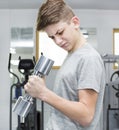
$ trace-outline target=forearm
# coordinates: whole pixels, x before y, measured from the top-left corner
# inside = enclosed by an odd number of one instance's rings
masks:
[[[41,97],[38,97],[41,99],[45,102],[49,104],[61,112],[67,116],[71,119],[77,121],[80,125],[85,126],[89,125],[92,120],[93,116],[93,115],[89,110],[88,106],[86,106],[86,104],[79,102],[70,101],[63,98],[57,95],[53,92],[47,89],[46,89],[45,93],[39,96]]]

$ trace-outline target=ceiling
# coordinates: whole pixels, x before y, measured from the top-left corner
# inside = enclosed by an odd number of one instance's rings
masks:
[[[65,0],[67,4],[68,3],[73,9],[97,9],[112,10],[119,10],[119,0]],[[44,1],[47,1],[45,0],[0,0],[0,9],[38,9]]]

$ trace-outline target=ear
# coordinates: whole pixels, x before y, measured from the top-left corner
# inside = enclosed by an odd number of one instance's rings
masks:
[[[80,24],[80,21],[78,17],[76,16],[74,16],[71,20],[72,23],[74,24],[75,28],[79,28]]]

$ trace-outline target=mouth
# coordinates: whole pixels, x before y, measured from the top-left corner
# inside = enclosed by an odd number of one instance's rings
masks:
[[[65,43],[60,46],[60,47],[65,49],[68,45],[69,44]]]

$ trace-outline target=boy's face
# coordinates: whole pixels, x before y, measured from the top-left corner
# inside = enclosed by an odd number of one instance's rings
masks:
[[[69,23],[61,21],[55,24],[50,25],[45,28],[45,30],[49,37],[50,38],[59,46],[69,52],[72,51],[73,51],[78,48],[77,47],[79,37],[78,33],[79,29],[79,22],[77,20],[79,19],[72,18],[70,22]]]

